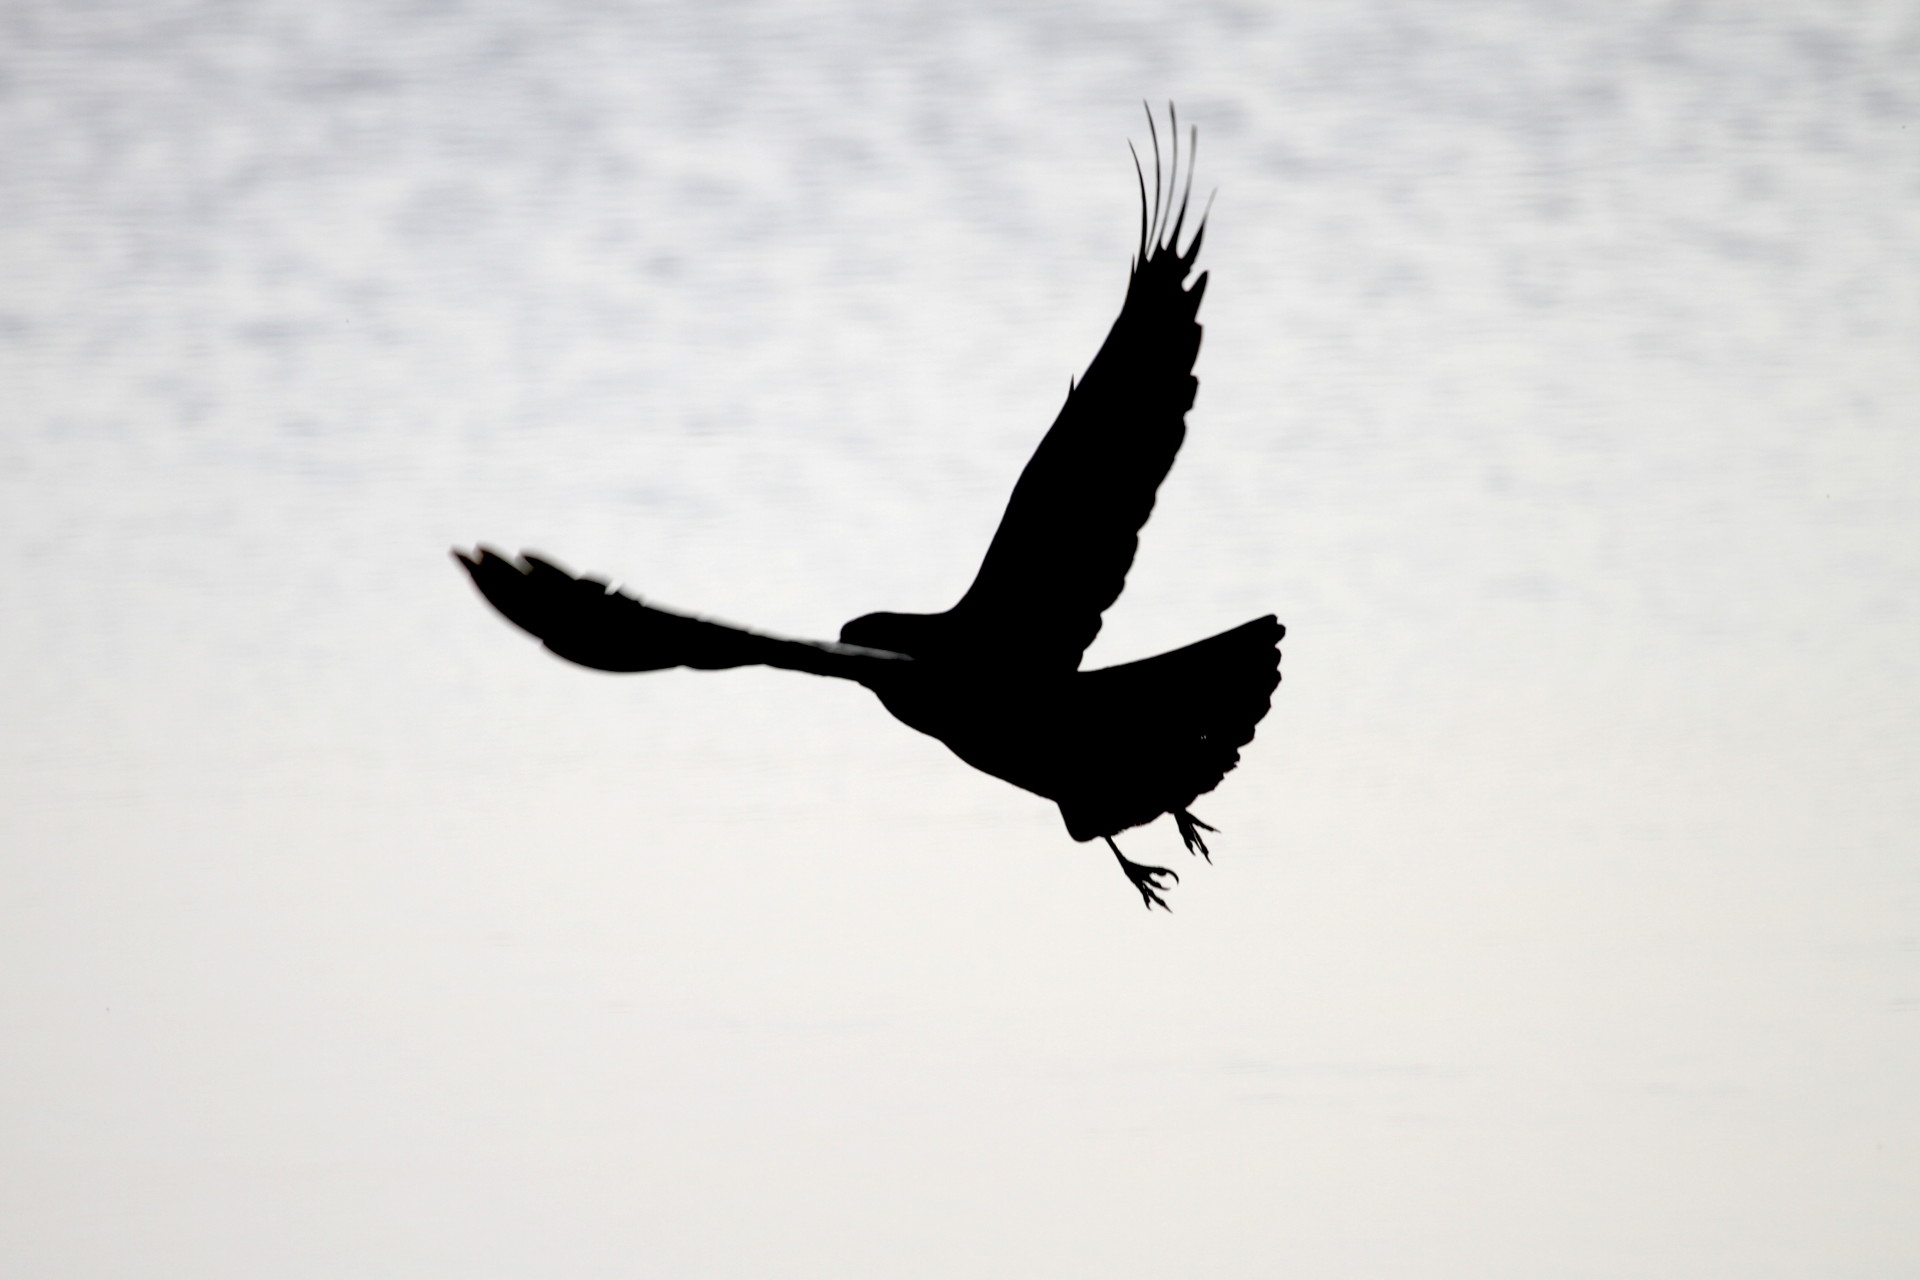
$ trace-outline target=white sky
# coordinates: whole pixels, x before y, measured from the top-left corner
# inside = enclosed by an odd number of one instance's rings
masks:
[[[70,1278],[1054,1276],[1474,1280],[1580,1277],[1906,1278],[1920,1270],[1920,887],[1915,592],[1920,589],[1920,12],[1903,4],[694,5],[32,2],[0,6],[0,532],[0,1273]],[[1073,845],[1050,805],[968,769],[852,687],[766,671],[608,678],[558,664],[486,611],[444,555],[451,543],[533,547],[677,607],[807,636],[873,609],[940,609],[964,589],[1015,475],[1116,312],[1136,222],[1126,140],[1144,136],[1140,99],[1177,100],[1215,186],[1199,407],[1095,661],[1138,658],[1271,611],[1289,625],[1284,685],[1241,769],[1195,808],[1221,829],[1214,866],[1190,865],[1165,822],[1122,843],[1183,873],[1171,916],[1146,914],[1101,847]]]

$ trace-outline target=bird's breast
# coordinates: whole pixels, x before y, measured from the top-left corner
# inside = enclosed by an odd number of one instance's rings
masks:
[[[1049,784],[1063,750],[1069,749],[1073,728],[1067,694],[1071,677],[959,669],[919,662],[909,668],[868,683],[887,710],[901,722],[939,740],[969,765],[1040,795],[1051,795],[1055,788]]]

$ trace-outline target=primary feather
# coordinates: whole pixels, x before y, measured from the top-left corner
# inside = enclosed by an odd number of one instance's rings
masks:
[[[1101,615],[1120,595],[1143,528],[1185,435],[1185,416],[1194,403],[1198,383],[1192,372],[1202,333],[1196,318],[1208,278],[1204,272],[1186,287],[1204,233],[1203,223],[1183,252],[1171,240],[1141,245],[1120,315],[1017,482],[975,581],[950,613],[957,628],[974,636],[997,634],[1017,641],[1021,660],[1054,669],[1073,670],[1101,627]]]

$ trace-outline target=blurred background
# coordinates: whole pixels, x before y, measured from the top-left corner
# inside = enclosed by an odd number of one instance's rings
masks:
[[[1920,787],[1920,360],[1920,12],[1906,2],[739,3],[12,0],[0,8],[0,671],[0,1263],[10,1275],[80,1278],[1007,1276],[1256,1278],[1909,1277],[1920,1271]],[[1132,660],[1273,611],[1289,626],[1284,686],[1240,769],[1195,808],[1219,828],[1213,867],[1188,860],[1166,821],[1122,840],[1130,855],[1182,871],[1171,916],[1147,913],[1101,846],[1072,844],[1051,804],[970,770],[852,686],[768,670],[611,677],[564,666],[488,611],[446,555],[452,544],[533,548],[673,607],[811,637],[865,611],[943,609],[966,587],[1017,473],[1118,310],[1138,217],[1127,141],[1145,142],[1144,98],[1199,127],[1200,190],[1214,189],[1198,407],[1094,664]]]

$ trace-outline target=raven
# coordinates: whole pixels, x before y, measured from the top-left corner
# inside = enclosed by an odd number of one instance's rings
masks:
[[[1128,860],[1111,837],[1170,813],[1187,850],[1211,858],[1201,831],[1215,831],[1186,809],[1234,768],[1280,681],[1278,644],[1286,629],[1271,615],[1153,658],[1098,670],[1077,669],[1106,609],[1118,598],[1156,494],[1182,442],[1197,387],[1192,371],[1202,332],[1195,318],[1208,278],[1204,272],[1187,286],[1204,235],[1204,210],[1183,250],[1197,132],[1190,130],[1184,184],[1177,119],[1171,111],[1171,157],[1164,185],[1159,137],[1150,113],[1154,180],[1151,202],[1138,153],[1133,153],[1141,205],[1139,243],[1120,317],[1019,478],[974,582],[956,606],[937,614],[870,613],[844,624],[837,643],[780,638],[655,607],[530,553],[511,561],[485,546],[453,553],[492,606],[563,659],[602,671],[637,672],[680,666],[708,670],[759,664],[852,680],[869,688],[898,720],[939,740],[969,765],[1056,802],[1074,841],[1103,838],[1148,908],[1160,905],[1177,872]]]

